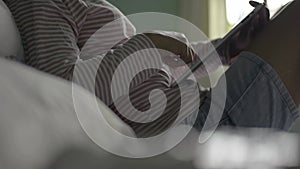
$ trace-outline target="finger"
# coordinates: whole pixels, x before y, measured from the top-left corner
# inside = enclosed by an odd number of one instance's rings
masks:
[[[195,53],[191,47],[187,44],[182,42],[178,42],[179,44],[175,46],[176,48],[177,51],[178,49],[178,53],[174,53],[181,56],[180,57],[186,64],[187,62],[187,64],[192,62],[195,55]]]
[[[187,47],[187,57],[189,58],[189,62],[187,63],[191,63],[196,57],[199,57],[192,47],[188,46]]]
[[[249,4],[254,7],[256,7],[261,4],[255,1],[249,1]]]
[[[180,56],[164,55],[162,55],[162,60],[164,63],[172,68],[175,68],[180,67],[186,65],[184,61],[182,60],[181,60]]]
[[[269,18],[270,14],[269,11],[265,6],[263,11],[262,9],[262,12],[258,15],[263,15],[263,17],[268,18]],[[261,5],[261,3],[254,1],[250,1],[249,3],[252,7],[256,7],[260,5]]]

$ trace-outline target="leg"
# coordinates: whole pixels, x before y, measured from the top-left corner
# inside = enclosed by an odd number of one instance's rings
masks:
[[[218,125],[226,125],[242,127],[254,127],[273,128],[287,131],[298,116],[297,108],[292,98],[289,94],[276,72],[270,66],[257,56],[248,52],[243,52],[222,78],[226,78],[227,82],[227,97],[226,104],[222,119],[219,124],[218,119],[207,119],[210,120],[211,127]],[[209,93],[200,108],[200,111],[195,126],[199,130],[201,130],[207,117],[207,113],[209,110],[211,104],[216,107],[218,107],[218,103],[223,102],[217,98],[212,99]],[[223,87],[218,84],[215,88],[219,88]]]
[[[78,48],[76,44],[76,29],[75,27],[76,23],[71,19],[72,17],[64,3],[60,0],[33,0],[29,1],[15,0],[6,0],[6,3],[10,9],[14,17],[21,34],[25,53],[25,63],[40,70],[66,79],[71,79],[72,76],[73,66],[77,59],[78,55]]]
[[[177,124],[181,123],[185,119],[194,112],[197,112],[199,109],[199,95],[198,88],[197,84],[191,81],[187,81],[181,86],[181,90],[178,88],[169,88],[170,82],[169,78],[167,74],[161,71],[150,78],[144,82],[140,84],[131,90],[129,94],[131,100],[127,100],[125,95],[116,100],[110,107],[119,117],[133,129],[138,137],[149,137],[158,135]],[[159,90],[163,92],[167,98],[162,97],[161,98],[162,94],[158,92],[152,92],[155,90]],[[118,104],[119,105],[119,109],[116,108]],[[161,112],[160,108],[164,108]],[[132,104],[134,107],[129,106]],[[138,110],[142,112],[138,112]],[[151,110],[148,112],[146,111]]]
[[[96,90],[96,94],[101,100],[109,105],[111,104],[111,99],[107,92],[109,92],[111,78],[114,71],[122,60],[128,56],[128,52],[132,52],[147,46],[152,48],[151,44],[142,38],[136,38],[123,47],[121,46],[116,49],[114,54],[110,53],[103,59],[102,53],[106,53],[116,43],[121,40],[134,33],[134,28],[127,19],[119,20],[117,24],[110,27],[105,28],[105,34],[101,34],[92,35],[107,24],[117,18],[122,17],[122,14],[114,7],[105,1],[98,1],[96,4],[86,0],[81,1],[77,0],[34,0],[30,1],[14,0],[6,0],[7,5],[11,10],[21,33],[25,52],[25,63],[40,70],[68,80],[73,80],[74,67],[79,67],[80,72],[76,80],[86,88],[95,91],[90,85],[95,79],[91,74],[97,70]],[[136,78],[135,85],[143,81],[157,71],[148,71]],[[99,39],[94,43],[88,39],[92,36]],[[93,46],[97,51],[86,50]],[[98,70],[99,64],[102,59],[103,62]],[[93,54],[86,55],[89,51]],[[107,29],[114,30],[106,32]]]
[[[300,103],[300,89],[299,85],[300,63],[299,43],[300,27],[299,17],[300,1],[294,1],[286,10],[273,20],[259,33],[246,50],[256,53],[259,57],[249,53],[242,53],[236,64],[235,62],[226,74],[228,85],[226,107],[220,125],[232,125],[246,127],[267,127],[287,130],[298,115],[296,107],[294,102]],[[205,122],[210,105],[210,101],[216,106],[219,100],[212,100],[208,96],[201,108],[197,121],[196,128],[201,129]],[[213,118],[212,122],[218,123]],[[264,63],[265,60],[268,64]]]
[[[300,30],[300,19],[299,15],[300,7],[300,1],[294,1],[291,5],[287,7],[284,11],[267,25],[261,33],[256,36],[252,43],[247,50],[257,54],[275,69],[286,86],[291,95],[296,103],[300,104],[300,80],[299,76],[300,72],[300,52],[299,48]]]

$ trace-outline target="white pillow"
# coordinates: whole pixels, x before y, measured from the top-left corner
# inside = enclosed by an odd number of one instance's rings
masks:
[[[11,58],[19,61],[23,61],[23,55],[24,53],[21,39],[20,34],[15,23],[12,15],[10,11],[6,5],[2,0],[0,0],[0,38],[1,42],[0,49],[0,57]]]

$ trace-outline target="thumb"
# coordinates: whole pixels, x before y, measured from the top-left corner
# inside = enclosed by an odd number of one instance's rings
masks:
[[[261,4],[255,1],[249,1],[249,2],[252,7],[256,7]]]

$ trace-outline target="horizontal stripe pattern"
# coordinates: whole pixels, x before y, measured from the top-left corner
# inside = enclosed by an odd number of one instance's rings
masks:
[[[138,73],[130,83],[130,100],[135,109],[129,109],[126,101],[123,97],[122,82],[118,82],[116,92],[121,96],[114,102],[111,91],[111,83],[115,72],[119,65],[130,56],[139,50],[139,55],[146,56],[155,65],[161,64],[161,61],[154,56],[159,55],[157,51],[153,50],[144,50],[154,48],[152,42],[143,35],[135,35],[135,28],[129,21],[119,10],[104,0],[95,0],[91,1],[83,0],[5,0],[12,12],[14,16],[24,44],[25,56],[25,63],[42,71],[43,71],[68,80],[74,80],[88,90],[92,91],[122,119],[134,129],[138,136],[152,136],[160,133],[189,115],[198,110],[194,106],[199,98],[196,94],[198,89],[196,85],[184,84],[184,93],[180,95],[179,89],[171,89],[168,87],[173,79],[168,74],[157,69],[148,69]],[[167,97],[166,108],[161,117],[147,124],[133,122],[136,120],[151,118],[155,116],[155,111],[150,114],[147,117],[134,113],[138,110],[145,110],[149,109],[149,93],[156,89],[161,90]],[[138,70],[135,66],[146,61],[139,56],[137,56],[135,61],[127,64],[127,68],[124,72],[124,79],[129,79],[126,74],[131,74]],[[122,112],[116,109],[115,104],[123,105]],[[160,107],[160,100],[156,100],[156,106],[153,106],[154,110]],[[179,113],[181,102],[184,111]],[[124,118],[123,114],[128,115],[131,120]],[[72,76],[76,65],[75,76]]]

